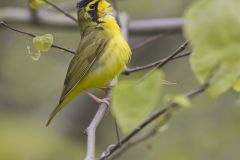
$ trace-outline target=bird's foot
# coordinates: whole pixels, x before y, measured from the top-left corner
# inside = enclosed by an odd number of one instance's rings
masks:
[[[108,93],[110,89],[111,91],[114,86],[108,85],[110,86],[106,86],[99,88],[102,90],[106,93]]]
[[[86,92],[93,100],[100,104],[103,103],[107,105],[108,107],[110,104],[110,99],[109,98],[105,98],[101,99],[97,97],[91,93],[90,92]]]

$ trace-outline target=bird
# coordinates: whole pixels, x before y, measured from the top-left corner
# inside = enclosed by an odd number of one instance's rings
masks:
[[[122,34],[118,23],[113,13],[113,8],[111,4],[105,0],[81,0],[76,4],[77,11],[79,28],[81,37],[77,51],[72,59],[68,68],[61,96],[58,104],[52,112],[46,124],[47,127],[59,111],[64,108],[67,104],[80,94],[85,91],[92,88],[100,88],[106,86],[110,82],[123,71],[130,59],[131,55],[131,50],[126,40]]]

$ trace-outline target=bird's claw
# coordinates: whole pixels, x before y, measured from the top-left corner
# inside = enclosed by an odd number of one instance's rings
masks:
[[[90,92],[86,92],[93,100],[100,104],[103,103],[107,105],[108,107],[110,104],[110,99],[109,98],[105,98],[101,99],[97,97],[91,93]]]

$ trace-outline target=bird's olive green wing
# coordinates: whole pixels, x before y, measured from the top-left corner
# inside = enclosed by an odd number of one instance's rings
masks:
[[[83,37],[79,46],[78,50],[70,63],[65,80],[64,85],[64,89],[63,89],[59,104],[56,107],[51,114],[49,119],[47,122],[46,126],[48,126],[54,117],[64,106],[63,102],[64,100],[68,95],[74,87],[76,87],[79,82],[90,72],[97,60],[101,55],[103,53],[108,41],[101,31],[93,31]]]
[[[60,100],[60,104],[65,98],[71,91],[88,73],[90,71],[97,60],[103,52],[108,41],[101,31],[96,31],[94,30],[82,38],[79,48],[72,60],[68,69],[66,77],[64,84],[64,88]]]

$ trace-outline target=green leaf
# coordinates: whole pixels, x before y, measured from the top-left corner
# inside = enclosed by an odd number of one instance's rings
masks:
[[[165,95],[164,100],[164,102],[166,106],[170,104],[171,103],[175,103],[182,107],[187,108],[191,107],[192,103],[191,105],[191,100],[187,97],[185,95],[179,94],[181,95]]]
[[[41,6],[47,4],[42,0],[30,0],[29,3],[29,4],[32,9],[36,9],[40,7]]]
[[[39,51],[45,52],[49,50],[53,43],[53,35],[51,34],[46,34],[42,36],[38,36],[34,38],[33,39],[33,46]]]
[[[158,132],[160,133],[164,132],[168,130],[170,126],[169,124],[165,124],[165,125],[159,127]]]
[[[191,107],[191,102],[189,98],[184,95],[177,95],[179,96],[175,96],[173,99],[173,102],[177,104],[182,107],[188,108]]]
[[[156,105],[159,100],[160,93],[162,89],[161,81],[163,80],[163,73],[160,71],[154,71],[154,72],[150,74],[144,79],[140,81],[125,81],[121,82],[113,89],[112,96],[112,110],[115,116],[118,123],[123,131],[123,132],[127,133],[139,124],[145,119],[146,119],[156,106]]]
[[[233,86],[233,88],[236,92],[240,92],[240,80],[237,80]]]
[[[200,0],[193,3],[193,4],[187,12],[185,17],[186,19],[186,24],[184,28],[186,36],[190,41],[193,49],[193,53],[190,58],[192,68],[200,83],[204,84],[208,81],[210,83],[209,87],[207,91],[211,96],[215,97],[225,92],[232,87],[240,75],[240,34],[239,30],[240,26],[240,0]]]
[[[38,61],[39,60],[41,56],[41,52],[40,51],[36,52],[32,53],[34,52],[31,52],[30,46],[27,46],[27,49],[28,53],[30,56],[34,61]]]

